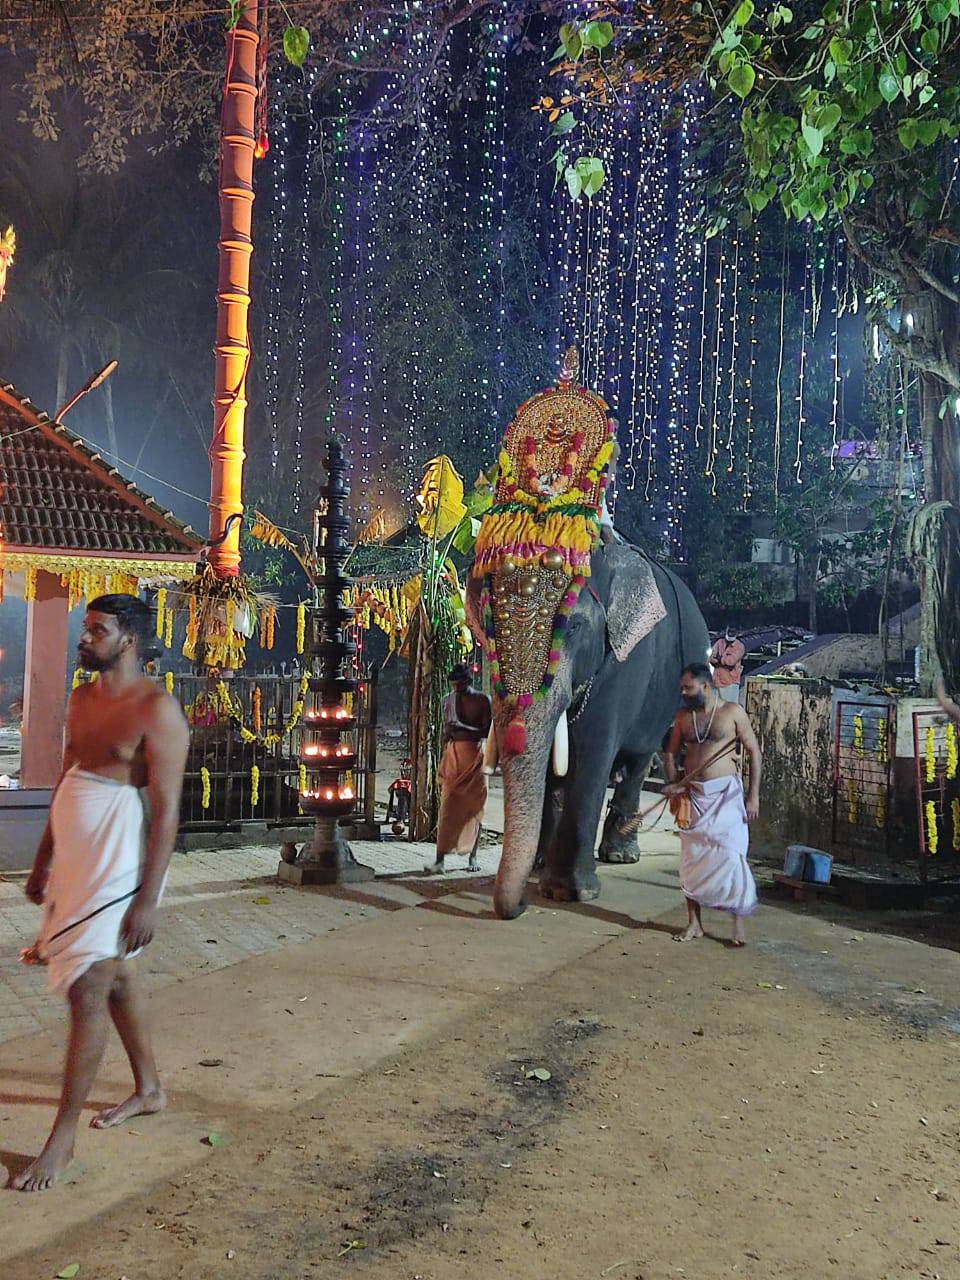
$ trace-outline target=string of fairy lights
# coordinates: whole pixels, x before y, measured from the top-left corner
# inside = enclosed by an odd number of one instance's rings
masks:
[[[698,150],[707,94],[702,86],[631,85],[614,111],[598,117],[589,141],[607,177],[594,197],[571,201],[564,180],[552,191],[554,139],[544,130],[540,163],[531,172],[509,160],[530,104],[507,83],[512,40],[505,5],[489,9],[439,54],[439,91],[423,96],[413,123],[403,112],[400,89],[427,57],[424,31],[413,24],[399,64],[375,77],[341,75],[321,110],[309,71],[300,91],[305,110],[292,122],[286,112],[297,94],[275,94],[267,183],[271,219],[263,370],[271,468],[279,466],[285,414],[292,420],[294,510],[300,503],[300,456],[311,448],[305,402],[313,356],[325,370],[318,427],[342,434],[352,461],[355,512],[365,520],[379,508],[409,498],[430,455],[483,448],[489,462],[514,408],[518,295],[535,313],[526,323],[546,382],[569,343],[579,347],[581,379],[605,396],[618,423],[618,484],[664,553],[684,557],[684,516],[695,476],[704,493],[733,492],[748,511],[757,485],[758,397],[774,388],[776,405],[771,467],[774,486],[803,485],[811,361],[827,355],[830,456],[836,456],[843,433],[840,321],[849,281],[839,248],[811,223],[781,240],[761,223],[728,226],[707,239],[698,225],[698,189],[708,160]],[[354,57],[389,47],[411,16],[410,9],[370,29],[359,23]],[[532,249],[519,290],[511,273],[517,207],[532,225]],[[472,68],[476,73],[473,106],[451,109],[448,92]],[[326,347],[311,354],[311,298],[318,297]],[[548,76],[550,49],[543,43],[541,82]],[[442,405],[436,388],[452,381],[456,385]]]

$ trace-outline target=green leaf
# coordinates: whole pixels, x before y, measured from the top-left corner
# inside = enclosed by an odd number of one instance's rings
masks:
[[[560,116],[552,125],[552,132],[557,135],[567,134],[577,127],[577,120],[572,111],[567,111]]]
[[[756,76],[753,66],[747,62],[741,62],[732,68],[727,77],[727,83],[732,91],[742,100],[746,98],[754,87]]]
[[[835,103],[831,103],[823,108],[817,115],[816,124],[817,129],[826,137],[832,132],[841,119],[842,115],[841,107]]]
[[[283,38],[283,44],[284,54],[288,62],[299,69],[303,68],[310,47],[310,34],[306,28],[291,25],[286,28]]]
[[[931,21],[938,24],[946,22],[950,15],[950,11],[947,5],[941,0],[928,0],[926,7],[927,13]]]
[[[921,144],[927,146],[932,145],[939,140],[941,131],[940,120],[918,120],[915,123],[917,137]]]
[[[822,21],[818,21],[808,26],[802,33],[802,38],[809,41],[818,40],[822,35],[824,31],[824,25]]]
[[[582,40],[584,45],[600,50],[607,47],[612,41],[614,33],[613,25],[609,22],[592,21],[585,24],[582,30]]]
[[[736,26],[741,28],[747,25],[751,20],[754,14],[755,10],[754,0],[741,0],[740,4],[733,15],[733,21]]]
[[[898,127],[897,132],[898,138],[902,146],[907,150],[912,150],[916,143],[917,139],[916,127],[915,122],[911,119],[903,121]]]
[[[242,15],[243,7],[243,0],[229,0],[229,11],[225,26],[228,31],[235,29],[239,22]]]
[[[827,212],[827,204],[825,199],[822,195],[818,195],[812,203],[810,207],[810,213],[817,222],[821,221]]]
[[[579,60],[583,51],[583,41],[578,27],[574,22],[561,25],[559,37],[565,53],[569,60],[575,62]]]
[[[804,140],[810,152],[814,158],[818,157],[823,149],[824,137],[823,132],[805,120],[801,120],[801,132]]]
[[[933,87],[928,84],[921,89],[918,96],[919,105],[924,105],[934,97],[935,91]]]
[[[552,1077],[552,1073],[548,1070],[542,1067],[538,1067],[525,1071],[525,1077],[528,1079],[535,1079],[541,1082],[548,1082]]]
[[[581,176],[574,167],[568,167],[565,171],[565,178],[569,194],[574,201],[578,200],[582,192],[583,184]]]
[[[835,63],[838,67],[845,66],[849,63],[853,48],[853,42],[847,39],[843,39],[835,36],[830,40],[829,47],[829,53]]]
[[[211,1147],[216,1147],[223,1144],[223,1140],[222,1136],[214,1132],[209,1132],[202,1140],[203,1143]]]
[[[931,54],[937,54],[940,44],[940,34],[937,28],[928,28],[921,34],[920,41],[920,45],[924,52]]]
[[[80,1270],[80,1264],[75,1262],[67,1265],[60,1270],[56,1275],[56,1280],[71,1280],[79,1274]]]
[[[879,77],[878,85],[879,91],[884,100],[889,103],[893,102],[900,94],[900,82],[891,67],[887,65]]]

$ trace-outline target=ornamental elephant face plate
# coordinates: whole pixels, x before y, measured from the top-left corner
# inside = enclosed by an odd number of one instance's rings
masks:
[[[555,619],[569,582],[562,568],[549,568],[541,564],[523,567],[505,566],[493,575],[491,596],[496,648],[502,682],[507,696],[533,695],[541,686],[549,660]]]

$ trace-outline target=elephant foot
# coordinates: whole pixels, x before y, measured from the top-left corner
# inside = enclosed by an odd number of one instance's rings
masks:
[[[498,900],[495,894],[494,901],[494,910],[497,917],[503,920],[514,920],[526,912],[528,904],[522,897],[516,905],[510,905]]]
[[[550,900],[561,902],[591,901],[599,897],[601,890],[600,880],[595,876],[582,879],[570,878],[544,874],[539,882],[539,891],[542,896]]]
[[[607,864],[632,864],[640,861],[640,853],[635,841],[630,843],[618,843],[602,844],[598,852],[598,860]]]

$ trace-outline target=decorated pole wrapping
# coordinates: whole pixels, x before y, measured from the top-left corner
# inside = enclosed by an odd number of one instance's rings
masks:
[[[312,617],[310,655],[310,704],[304,716],[301,753],[301,810],[315,817],[314,835],[292,862],[282,860],[277,871],[281,879],[296,884],[356,882],[373,878],[374,870],[357,862],[339,827],[339,820],[355,811],[357,797],[351,779],[357,761],[352,739],[356,721],[351,700],[357,689],[352,660],[357,648],[347,634],[355,612],[350,603],[351,580],[343,571],[351,549],[347,535],[351,524],[344,508],[349,492],[342,446],[337,439],[327,443],[325,465],[329,481],[320,490],[322,512],[314,522],[317,540],[315,550],[320,572],[316,580],[318,600]]]
[[[226,34],[226,71],[221,117],[219,168],[220,235],[215,363],[214,428],[209,454],[211,474],[209,562],[219,577],[233,577],[240,571],[239,522],[235,518],[225,539],[223,535],[231,516],[242,515],[242,482],[247,375],[250,355],[248,324],[250,266],[252,251],[253,168],[257,135],[257,102],[258,0],[243,0],[238,21]]]

